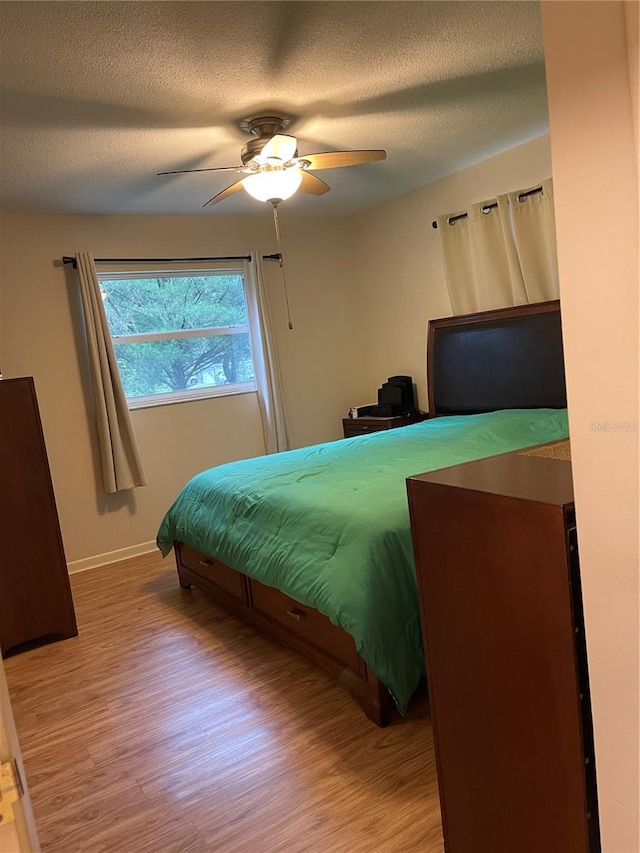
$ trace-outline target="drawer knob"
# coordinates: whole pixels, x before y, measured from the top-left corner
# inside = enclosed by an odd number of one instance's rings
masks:
[[[306,613],[304,611],[294,607],[294,608],[287,609],[287,613],[290,617],[299,621],[306,617]]]
[[[207,567],[212,565],[212,560],[206,559],[199,559],[199,564],[204,567]]]

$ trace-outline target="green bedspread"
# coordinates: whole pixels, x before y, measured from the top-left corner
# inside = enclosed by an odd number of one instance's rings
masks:
[[[168,511],[158,532],[157,545],[165,556],[179,540],[325,614],[353,636],[359,653],[390,691],[403,712],[424,670],[424,663],[405,479],[410,475],[566,437],[568,433],[566,410],[506,410],[482,415],[437,418],[407,427],[225,464],[199,474],[186,485]]]

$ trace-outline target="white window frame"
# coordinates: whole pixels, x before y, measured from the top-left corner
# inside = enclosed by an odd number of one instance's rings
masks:
[[[257,392],[256,380],[252,381],[188,389],[127,398],[128,409],[132,410],[205,399]],[[103,281],[144,279],[149,278],[185,278],[193,276],[241,275],[246,303],[247,302],[245,272],[241,266],[224,264],[208,265],[202,268],[185,267],[174,264],[161,270],[144,268],[125,271],[101,270],[96,273],[101,286]],[[181,339],[193,337],[214,336],[236,334],[249,334],[250,345],[255,369],[254,348],[249,324],[174,330],[124,335],[110,335],[114,345]]]

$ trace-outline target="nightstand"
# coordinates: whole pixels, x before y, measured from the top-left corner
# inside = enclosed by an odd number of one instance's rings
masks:
[[[415,412],[389,417],[374,417],[364,416],[357,418],[344,418],[342,422],[343,426],[344,437],[347,438],[355,436],[379,431],[393,429],[406,426],[424,421],[429,417],[428,413],[422,412]]]

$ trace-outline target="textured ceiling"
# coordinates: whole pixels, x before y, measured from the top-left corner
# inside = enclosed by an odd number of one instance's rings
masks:
[[[351,214],[422,186],[548,130],[539,5],[535,2],[178,2],[8,2],[0,2],[0,104],[1,146],[0,206],[13,211],[197,213],[205,201],[235,179],[235,173],[156,177],[158,171],[239,164],[240,148],[249,138],[238,126],[244,117],[279,111],[293,119],[288,131],[297,136],[300,155],[335,149],[386,148],[389,157],[385,162],[319,173],[333,189],[323,197],[295,196],[286,207],[304,213]],[[206,213],[262,213],[261,204],[241,191]]]

